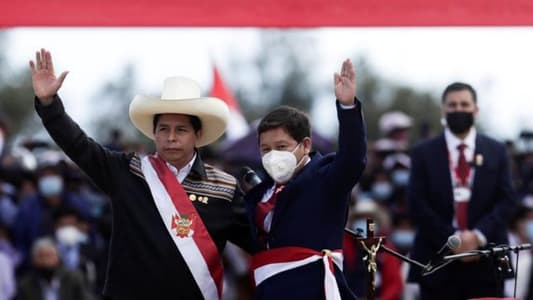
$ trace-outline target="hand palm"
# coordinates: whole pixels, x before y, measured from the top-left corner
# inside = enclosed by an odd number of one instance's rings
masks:
[[[340,100],[353,100],[353,98],[355,94],[355,81],[351,81],[347,79],[343,79],[338,82],[336,82],[335,87],[335,93],[336,97]]]
[[[51,97],[55,95],[61,86],[61,82],[56,77],[53,73],[47,70],[39,70],[33,74],[33,86],[35,94],[38,98],[43,99]]]
[[[334,79],[335,95],[341,104],[350,105],[354,103],[356,84],[355,71],[351,62],[349,59],[348,59],[343,62],[340,74],[335,72]]]
[[[30,61],[30,67],[32,75],[32,82],[35,95],[43,104],[49,104],[60,88],[68,72],[62,72],[59,77],[55,77],[51,53],[42,48],[40,51],[36,52],[36,61]]]

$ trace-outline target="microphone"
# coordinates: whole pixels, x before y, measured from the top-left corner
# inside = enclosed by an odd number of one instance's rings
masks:
[[[241,169],[239,177],[240,178],[239,183],[240,189],[245,193],[249,192],[250,190],[262,182],[261,178],[256,174],[256,172],[249,167],[247,166],[246,166]]]
[[[425,267],[424,270],[425,276],[445,266],[448,262],[447,262],[441,266],[434,266],[438,263],[442,262],[444,256],[454,250],[458,249],[461,245],[461,238],[457,235],[452,235],[448,237],[447,241],[439,250],[430,260]]]

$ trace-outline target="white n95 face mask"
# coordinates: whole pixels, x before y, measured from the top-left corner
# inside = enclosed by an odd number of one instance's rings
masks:
[[[286,151],[272,150],[266,154],[262,158],[262,164],[266,171],[273,179],[277,183],[285,183],[291,179],[294,173],[297,166],[297,160],[294,151],[301,145],[299,144],[291,151]]]

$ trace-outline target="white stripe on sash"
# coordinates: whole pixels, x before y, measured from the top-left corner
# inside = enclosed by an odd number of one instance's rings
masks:
[[[164,185],[160,180],[156,171],[152,166],[148,156],[141,159],[141,165],[144,176],[148,184],[156,206],[166,228],[174,243],[183,257],[188,267],[200,289],[202,294],[205,299],[219,299],[217,287],[199,247],[195,242],[191,235],[184,237],[178,237],[171,227],[171,220],[178,212]]]

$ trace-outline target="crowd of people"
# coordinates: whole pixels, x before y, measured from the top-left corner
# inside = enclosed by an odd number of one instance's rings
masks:
[[[40,141],[27,141],[17,146],[6,143],[2,150],[0,208],[0,280],[2,299],[9,299],[16,294],[17,286],[23,294],[34,276],[49,276],[51,269],[60,270],[66,274],[76,274],[64,280],[74,279],[81,294],[96,297],[100,294],[104,282],[111,227],[110,201],[54,144]],[[412,138],[412,118],[398,111],[383,114],[380,120],[380,131],[383,137],[371,142],[368,151],[369,162],[359,185],[353,189],[350,213],[347,228],[366,230],[366,220],[369,216],[377,221],[379,234],[388,236],[388,243],[401,253],[407,255],[414,242],[416,223],[409,217],[406,192],[411,164],[408,153],[409,145],[420,141]],[[516,141],[507,141],[513,181],[521,204],[509,222],[510,245],[533,242],[533,137],[526,131]],[[378,261],[380,281],[380,299],[415,299],[419,292],[416,285],[407,283],[407,264],[390,255],[380,252]],[[248,256],[237,247],[229,246],[225,252],[227,286],[225,290],[229,299],[247,299],[252,291],[248,274]],[[366,272],[362,257],[364,253],[357,242],[350,236],[346,236],[344,244],[345,262],[345,272],[349,284],[359,296],[364,296],[366,289]],[[517,295],[528,296],[533,261],[529,252],[522,251],[519,256],[518,283]],[[112,150],[125,151],[137,148],[136,144],[115,139],[105,144]],[[48,248],[56,258],[52,264],[43,267],[40,248]],[[506,280],[506,295],[513,296],[514,280]],[[5,124],[0,131],[4,138],[9,141]],[[517,257],[513,254],[513,266]],[[71,299],[86,299],[81,296]]]
[[[124,220],[128,215],[112,214],[119,207],[127,211],[131,209],[125,201],[137,199],[112,200],[102,189],[111,178],[104,172],[105,166],[84,166],[91,178],[61,150],[51,142],[29,140],[16,145],[10,144],[9,125],[0,120],[0,299],[120,299],[117,280],[105,287],[106,277],[119,275],[110,270],[109,259],[117,261],[129,251],[134,255],[138,245],[123,236],[128,234],[137,235],[123,227],[133,220]],[[385,245],[406,256],[420,255],[414,245],[425,238],[420,226],[429,229],[439,224],[426,223],[423,214],[433,213],[431,208],[415,202],[417,209],[428,208],[422,213],[413,212],[413,181],[428,177],[420,159],[413,158],[411,150],[431,137],[417,138],[412,131],[414,119],[399,110],[383,113],[379,121],[380,139],[368,142],[364,172],[357,170],[342,185],[350,185],[346,224],[340,224],[365,238],[367,217],[376,220],[376,236],[386,236]],[[213,237],[216,249],[227,240],[238,245],[228,243],[223,252],[224,270],[223,289],[215,288],[214,294],[222,292],[225,299],[250,299],[252,294],[259,291],[266,300],[288,290],[287,282],[294,281],[293,286],[306,283],[297,280],[303,276],[285,276],[281,282],[271,280],[254,288],[252,265],[258,264],[247,252],[254,254],[254,247],[262,251],[285,247],[300,238],[311,244],[315,243],[325,249],[335,249],[341,242],[344,256],[343,266],[336,268],[343,271],[347,286],[357,297],[364,298],[368,290],[368,267],[364,259],[369,255],[359,240],[347,234],[343,240],[315,236],[324,225],[336,223],[295,214],[284,219],[293,223],[295,218],[308,218],[299,222],[307,227],[292,226],[295,234],[285,228],[270,233],[271,219],[267,223],[271,198],[283,189],[278,186],[293,176],[270,169],[264,163],[266,173],[274,180],[264,181],[259,189],[261,193],[252,210],[262,217],[257,226],[254,246],[239,238],[224,237],[222,242]],[[507,160],[518,205],[508,205],[508,216],[493,219],[508,228],[505,232],[510,245],[533,243],[533,133],[523,132],[517,140],[506,142]],[[388,253],[377,252],[376,291],[378,299],[428,299],[428,281],[411,279],[408,273],[413,267]],[[533,299],[532,255],[530,251],[522,251],[518,254],[511,252],[509,264],[518,276],[517,295],[518,299]],[[284,152],[291,151],[296,157],[292,171],[298,173],[303,166],[318,161],[325,165],[329,156],[322,158],[310,153],[312,147],[307,132],[301,136],[288,130],[281,135],[290,141]],[[326,171],[323,182],[314,182],[311,176],[299,176],[320,193],[335,193],[324,183],[348,173],[338,163]],[[480,245],[492,233],[475,224],[463,230],[457,212],[450,215],[450,225],[455,224],[458,229],[449,233],[464,235],[472,233]],[[119,132],[112,132],[113,139],[104,145],[102,157],[91,159],[109,162],[107,151],[128,153],[139,148],[121,140]],[[335,95],[346,100],[337,105],[341,122],[347,122],[342,115],[361,105],[350,92],[343,98],[341,86]],[[131,255],[129,280],[139,284],[150,269]],[[203,160],[230,170],[239,170],[242,166],[228,166],[214,151],[202,156]],[[505,296],[514,296],[514,274],[501,274]],[[278,147],[273,136],[260,140],[262,156]],[[281,110],[265,119],[272,122],[281,116],[287,119],[303,117],[290,110]],[[337,84],[342,85],[341,77],[350,78],[351,63],[344,62]],[[43,105],[38,111],[46,122],[51,122],[49,115],[58,114]],[[468,160],[478,165],[489,164],[489,154]],[[276,133],[277,125],[264,124],[259,133]],[[223,173],[209,169],[207,175],[216,174],[218,180],[226,180]],[[345,214],[341,200],[338,211],[331,212],[330,217]],[[120,249],[110,244],[112,233],[118,243],[125,242]],[[181,122],[164,118],[154,122],[154,133],[158,123]],[[143,234],[158,236],[151,229],[139,234],[139,239],[146,239]],[[302,192],[291,197],[306,199],[314,197]],[[79,158],[81,150],[69,148],[70,155]],[[307,209],[315,204],[301,199],[301,205]],[[340,290],[343,299],[351,298],[351,293]],[[178,234],[189,234],[189,227],[185,225]],[[188,198],[196,204],[210,200]],[[348,147],[349,142],[339,140],[339,147]],[[337,284],[342,287],[344,278],[337,277]],[[316,212],[325,209],[317,201]],[[166,247],[153,246],[163,253]],[[305,272],[310,276],[314,269],[308,268]],[[468,214],[470,223],[477,216]],[[57,130],[58,139],[66,138]],[[125,167],[131,172],[131,162]],[[186,191],[191,188],[183,181]],[[183,216],[181,224],[188,224]],[[225,232],[235,227],[220,229]],[[43,61],[48,53],[42,52]],[[493,204],[486,209],[492,212]],[[101,295],[106,288],[109,294]],[[427,179],[427,186],[434,185]],[[340,191],[337,198],[344,198]],[[448,236],[448,231],[439,233]],[[433,248],[443,245],[438,243]]]

